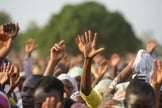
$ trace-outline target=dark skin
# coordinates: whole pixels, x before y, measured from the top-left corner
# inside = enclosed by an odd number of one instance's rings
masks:
[[[35,107],[33,108],[41,108],[40,106],[42,106],[42,108],[52,108],[56,108],[53,106],[56,106],[58,102],[59,103],[62,105],[64,103],[62,103],[60,98],[61,96],[60,92],[54,89],[48,92],[46,92],[42,89],[41,88],[37,88],[34,94],[35,96],[34,95],[35,99],[35,106],[34,104]],[[56,103],[53,103],[54,102]]]
[[[19,30],[19,26],[18,23],[14,24],[13,23],[9,23],[9,24],[0,25],[0,59],[3,59],[9,52],[11,48],[13,39],[17,36]]]
[[[83,72],[81,79],[81,86],[80,88],[83,93],[88,96],[90,93],[92,89],[91,84],[91,63],[94,56],[100,53],[105,49],[103,48],[96,49],[96,45],[97,33],[94,34],[94,37],[91,32],[92,31],[87,31],[89,32],[85,32],[85,34],[81,36],[79,35],[77,36],[76,41],[77,44],[80,51],[83,55],[84,57]]]
[[[53,45],[50,51],[50,59],[49,59],[47,67],[44,73],[44,76],[49,76],[53,75],[53,70],[56,65],[61,59],[62,58],[63,58],[65,54],[64,41],[63,40],[61,41],[60,42]]]
[[[162,61],[158,60],[155,60],[154,65],[155,67],[153,75],[151,80],[151,84],[154,90],[155,96],[155,108],[159,108],[159,104],[160,92],[160,88],[162,84]]]
[[[103,60],[102,62],[101,60],[101,64],[98,70],[99,75],[98,78],[96,78],[92,84],[93,87],[102,79],[106,72],[108,68],[109,67],[108,62],[107,60]]]
[[[63,103],[59,102],[58,103],[54,97],[47,97],[45,101],[43,103],[41,108],[63,108]]]

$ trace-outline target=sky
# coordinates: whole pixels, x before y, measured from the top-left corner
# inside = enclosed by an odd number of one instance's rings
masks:
[[[135,33],[138,38],[144,38],[144,34],[151,34],[151,38],[152,38],[156,39],[158,43],[162,45],[162,0],[92,0],[91,1],[95,1],[102,4],[109,10],[113,12],[116,11],[120,12],[132,26]],[[20,25],[21,31],[24,31],[28,26],[29,22],[34,21],[40,26],[42,26],[46,24],[52,14],[56,14],[60,12],[64,5],[69,4],[78,4],[83,2],[90,1],[90,0],[0,0],[0,11],[4,11],[8,13],[11,17],[14,22],[18,21]]]

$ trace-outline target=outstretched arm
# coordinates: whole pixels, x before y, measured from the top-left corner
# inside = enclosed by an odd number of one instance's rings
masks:
[[[153,74],[151,82],[151,84],[154,90],[155,96],[155,108],[159,108],[159,104],[160,92],[160,88],[162,84],[162,61],[158,60],[155,60],[154,64],[155,68]]]
[[[50,51],[50,59],[49,59],[47,67],[44,73],[44,76],[49,76],[53,75],[54,68],[56,65],[61,59],[61,57],[62,59],[65,53],[64,42],[63,40],[58,43],[54,44]]]
[[[94,56],[98,54],[104,50],[104,48],[102,48],[96,49],[96,39],[97,35],[95,32],[94,36],[92,36],[91,31],[85,32],[85,35],[80,36],[78,35],[77,39],[76,37],[76,42],[78,46],[79,49],[84,56],[83,72],[81,79],[81,89],[82,93],[84,93],[87,97],[90,93],[92,88],[91,87],[91,63]]]
[[[146,47],[146,51],[150,54],[152,54],[154,51],[157,45],[157,44],[156,40],[150,40],[149,42],[148,40]]]
[[[113,94],[114,89],[116,85],[117,84],[123,81],[126,81],[131,74],[132,72],[132,66],[134,62],[134,59],[132,59],[124,69],[116,76],[110,85],[108,91],[105,95],[105,97],[106,97],[111,94]]]
[[[0,60],[4,58],[9,52],[10,51],[13,39],[17,36],[19,30],[19,26],[18,23],[14,24],[10,23],[11,24],[0,25]]]
[[[26,78],[32,75],[33,74],[32,67],[31,56],[32,52],[36,49],[37,45],[36,46],[35,39],[34,41],[31,37],[26,43],[25,48],[25,54],[23,64],[25,74]]]

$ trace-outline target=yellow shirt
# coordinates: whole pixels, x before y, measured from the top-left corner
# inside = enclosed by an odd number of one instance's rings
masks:
[[[101,101],[101,98],[100,97],[94,89],[93,88],[88,96],[87,96],[80,91],[80,94],[83,99],[86,103],[89,108],[96,108],[100,105]]]

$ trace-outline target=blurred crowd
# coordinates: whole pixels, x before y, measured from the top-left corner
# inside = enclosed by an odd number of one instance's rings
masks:
[[[135,53],[128,53],[123,57],[119,54],[115,52],[109,57],[105,57],[102,53],[105,49],[103,47],[97,48],[97,33],[93,33],[89,30],[82,35],[78,35],[75,40],[77,46],[80,54],[73,56],[68,53],[65,45],[64,40],[60,40],[58,43],[54,43],[49,52],[49,57],[34,57],[34,51],[38,48],[37,44],[35,40],[30,38],[26,41],[23,54],[18,54],[10,56],[9,54],[11,50],[14,39],[16,38],[19,32],[19,23],[0,24],[0,108],[162,108],[162,97],[161,93],[162,77],[162,61],[153,56],[152,55],[157,45],[156,41],[152,40],[148,41],[144,49],[140,49]]]

